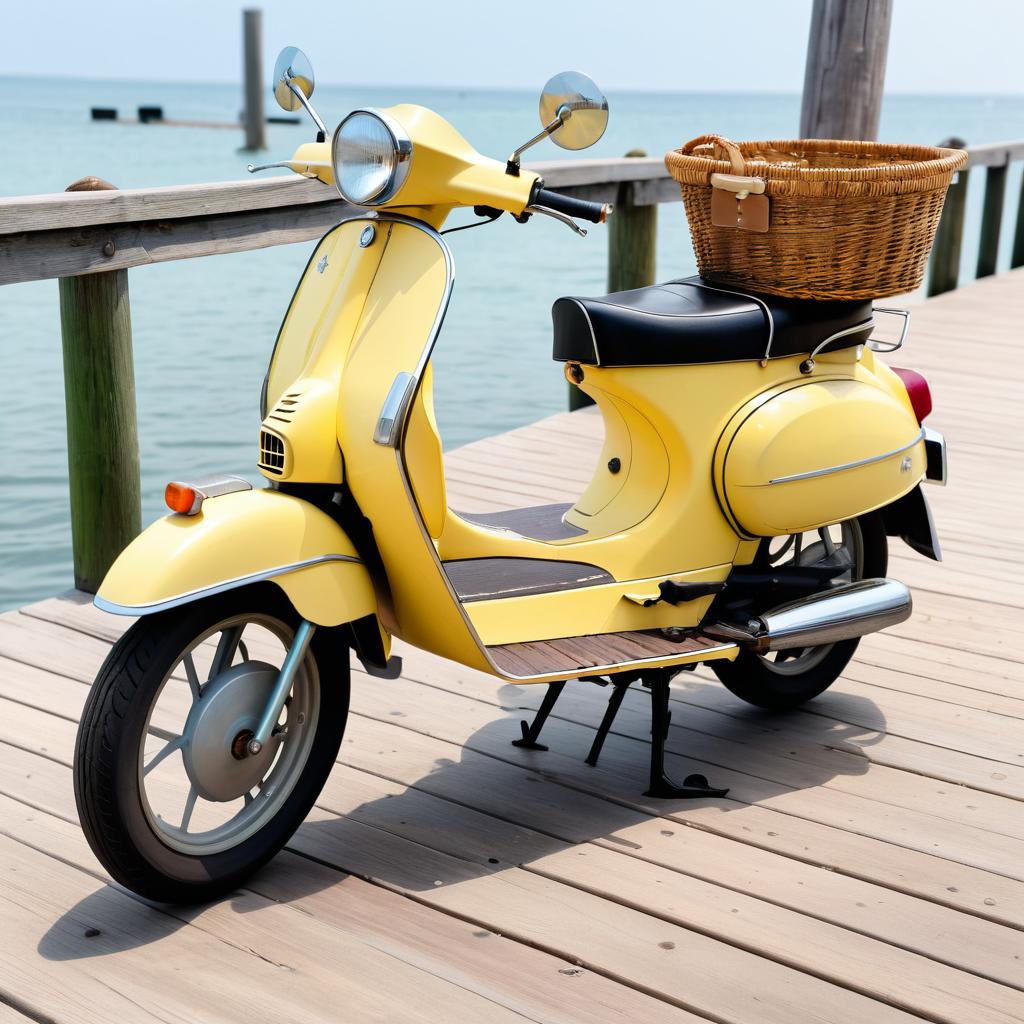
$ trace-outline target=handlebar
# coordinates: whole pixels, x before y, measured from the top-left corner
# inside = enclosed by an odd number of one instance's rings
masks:
[[[548,189],[541,188],[536,191],[531,201],[531,205],[538,205],[564,214],[570,217],[588,221],[596,224],[605,222],[613,208],[611,204],[605,204],[569,197]]]

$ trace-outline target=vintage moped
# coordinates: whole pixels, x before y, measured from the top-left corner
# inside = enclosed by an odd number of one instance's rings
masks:
[[[908,589],[885,575],[890,534],[935,559],[940,552],[920,482],[945,479],[945,441],[922,424],[931,402],[923,377],[888,367],[876,354],[872,303],[777,299],[691,277],[600,298],[564,297],[553,304],[554,354],[569,381],[597,402],[606,434],[591,484],[575,502],[472,515],[449,508],[432,398],[432,355],[453,290],[455,260],[440,230],[454,209],[474,207],[481,219],[553,217],[584,235],[576,220],[603,222],[610,207],[550,191],[519,157],[546,136],[569,150],[591,146],[604,132],[609,106],[592,82],[576,72],[553,77],[540,99],[541,132],[504,161],[483,158],[443,117],[415,104],[350,112],[331,136],[310,104],[314,74],[303,54],[289,47],[275,69],[274,92],[285,109],[307,108],[319,133],[281,166],[336,186],[350,210],[314,249],[279,331],[263,387],[257,462],[265,487],[232,476],[174,481],[166,489],[170,514],[149,526],[117,559],[94,600],[99,609],[139,617],[112,649],[94,684],[80,723],[74,784],[83,829],[100,861],[117,881],[156,901],[196,902],[223,894],[276,853],[305,818],[334,764],[348,713],[351,651],[371,675],[395,676],[392,637],[510,682],[549,684],[540,710],[515,743],[536,750],[541,726],[568,679],[611,683],[610,700],[588,760],[594,764],[628,686],[637,681],[651,691],[652,735],[649,796],[686,799],[723,795],[697,774],[676,785],[663,771],[671,676],[706,662],[735,695],[763,708],[790,709],[824,691],[843,671],[861,636],[904,620],[912,609]]]

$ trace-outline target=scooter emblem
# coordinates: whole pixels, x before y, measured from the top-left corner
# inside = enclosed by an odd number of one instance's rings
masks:
[[[318,262],[316,268],[319,273],[323,274],[326,269],[328,265],[328,257],[325,253]]]

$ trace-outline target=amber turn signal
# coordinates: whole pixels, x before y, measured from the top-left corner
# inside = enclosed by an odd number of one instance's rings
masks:
[[[186,515],[193,515],[199,512],[204,496],[188,485],[176,482],[171,482],[166,485],[164,498],[167,506],[173,512]]]

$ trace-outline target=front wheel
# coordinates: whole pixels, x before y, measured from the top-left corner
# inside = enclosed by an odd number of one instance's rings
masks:
[[[245,747],[258,723],[300,619],[274,584],[257,584],[139,619],[113,647],[93,686],[81,720],[75,754],[75,795],[83,830],[96,856],[114,879],[140,895],[160,902],[196,903],[222,896],[278,852],[308,813],[334,765],[349,710],[348,648],[336,630],[316,630],[270,741],[253,757]]]
[[[860,639],[851,639],[828,645],[761,654],[742,650],[734,661],[712,661],[710,666],[728,690],[746,702],[764,709],[779,711],[795,708],[823,692],[840,676],[856,650]],[[882,513],[874,512],[843,523],[810,533],[770,539],[763,541],[755,562],[768,568],[811,566],[817,564],[836,564],[839,559],[848,568],[836,581],[851,581],[886,576],[888,556],[888,542]]]

